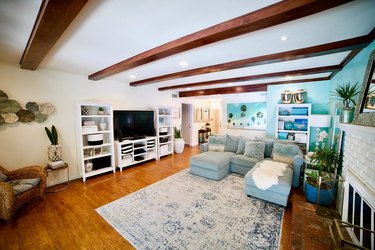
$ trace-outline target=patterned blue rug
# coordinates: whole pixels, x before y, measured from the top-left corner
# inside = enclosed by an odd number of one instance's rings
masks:
[[[95,210],[109,223],[128,241],[137,249],[278,249],[280,239],[283,214],[284,208],[255,198],[247,197],[244,192],[244,178],[236,175],[230,175],[219,181],[215,181],[192,175],[186,169],[176,174],[154,184],[101,207]]]

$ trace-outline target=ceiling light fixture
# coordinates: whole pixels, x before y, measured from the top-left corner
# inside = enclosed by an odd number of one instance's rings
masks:
[[[285,78],[286,80],[290,80],[294,77],[290,76],[286,76]]]
[[[188,87],[187,89],[186,87],[186,90],[190,90],[192,89]]]
[[[180,61],[179,64],[181,67],[186,67],[190,64],[186,61]]]
[[[136,76],[134,75],[129,75],[129,78],[132,79],[136,79]]]
[[[281,40],[284,41],[288,40],[288,37],[287,36],[283,36],[282,35]]]
[[[234,84],[232,83],[227,83],[228,86],[232,86]]]

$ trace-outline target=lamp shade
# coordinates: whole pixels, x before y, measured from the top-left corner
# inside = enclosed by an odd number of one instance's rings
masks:
[[[310,119],[310,126],[315,127],[330,127],[331,123],[331,115],[311,115],[309,121]]]

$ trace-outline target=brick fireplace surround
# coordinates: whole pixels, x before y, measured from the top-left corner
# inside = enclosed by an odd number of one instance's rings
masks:
[[[342,175],[345,180],[344,185],[339,192],[337,205],[338,209],[342,211],[342,220],[373,230],[375,229],[375,128],[348,124],[340,124],[340,128],[343,132],[343,170]],[[358,230],[349,232],[349,233],[355,241],[367,246],[371,249],[375,249],[375,242],[374,235],[368,234]]]

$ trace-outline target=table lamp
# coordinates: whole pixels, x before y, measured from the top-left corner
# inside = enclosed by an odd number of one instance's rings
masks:
[[[316,127],[316,141],[315,145],[316,145],[315,149],[317,149],[319,145],[319,138],[321,130],[321,128],[325,128],[330,127],[331,123],[331,115],[311,115],[309,120],[310,122],[310,127]],[[328,134],[324,135],[323,133],[322,145],[324,149],[324,145],[325,147],[324,139],[328,137]]]

